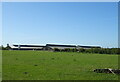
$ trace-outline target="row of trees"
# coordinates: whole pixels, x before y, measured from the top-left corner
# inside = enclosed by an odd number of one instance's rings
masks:
[[[74,48],[72,49],[68,48],[62,49],[54,48],[53,51],[58,52],[75,52],[88,53],[92,53],[105,54],[120,54],[120,48],[92,48],[88,49],[80,48],[78,49]],[[9,45],[8,43],[6,47],[0,46],[0,50],[10,50],[11,48]]]
[[[84,48],[77,49],[73,48],[75,49],[65,48],[67,49],[62,49],[54,48],[54,51],[57,52],[77,52],[88,53],[92,53],[105,54],[120,54],[120,48],[97,48],[83,49]]]
[[[9,45],[8,43],[6,47],[5,48],[2,44],[0,47],[0,50],[8,50],[12,48],[9,46]]]

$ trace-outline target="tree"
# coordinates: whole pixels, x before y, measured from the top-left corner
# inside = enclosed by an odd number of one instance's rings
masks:
[[[10,50],[11,48],[8,43],[6,49],[6,50]]]
[[[2,44],[0,47],[0,50],[6,50],[6,49]]]

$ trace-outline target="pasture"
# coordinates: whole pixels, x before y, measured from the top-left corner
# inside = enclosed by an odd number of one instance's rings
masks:
[[[3,62],[2,69],[2,79],[5,80],[118,80],[118,75],[102,73],[97,73],[93,72],[94,69],[101,68],[107,68],[118,69],[118,55],[97,54],[91,54],[75,52],[58,52],[40,51],[11,51],[3,50],[2,55],[2,64]]]

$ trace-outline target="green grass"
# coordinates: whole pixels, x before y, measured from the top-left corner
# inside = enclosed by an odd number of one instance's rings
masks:
[[[2,51],[0,49],[0,81],[2,81]]]
[[[93,72],[94,69],[101,68],[108,68],[117,69],[118,67],[118,55],[97,54],[90,54],[74,52],[57,52],[39,51],[3,51],[3,56],[2,54],[3,61],[3,65],[2,76],[3,80],[118,80],[118,75],[102,73],[97,73]],[[23,73],[26,72],[27,72],[27,74]],[[38,66],[33,66],[36,65]]]

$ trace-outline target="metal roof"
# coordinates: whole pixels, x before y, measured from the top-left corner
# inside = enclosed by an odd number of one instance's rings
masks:
[[[46,44],[46,46],[58,47],[76,47],[76,45],[63,45],[51,44]]]
[[[46,46],[36,45],[14,45],[12,46],[19,47],[19,46],[22,47],[44,47]]]

